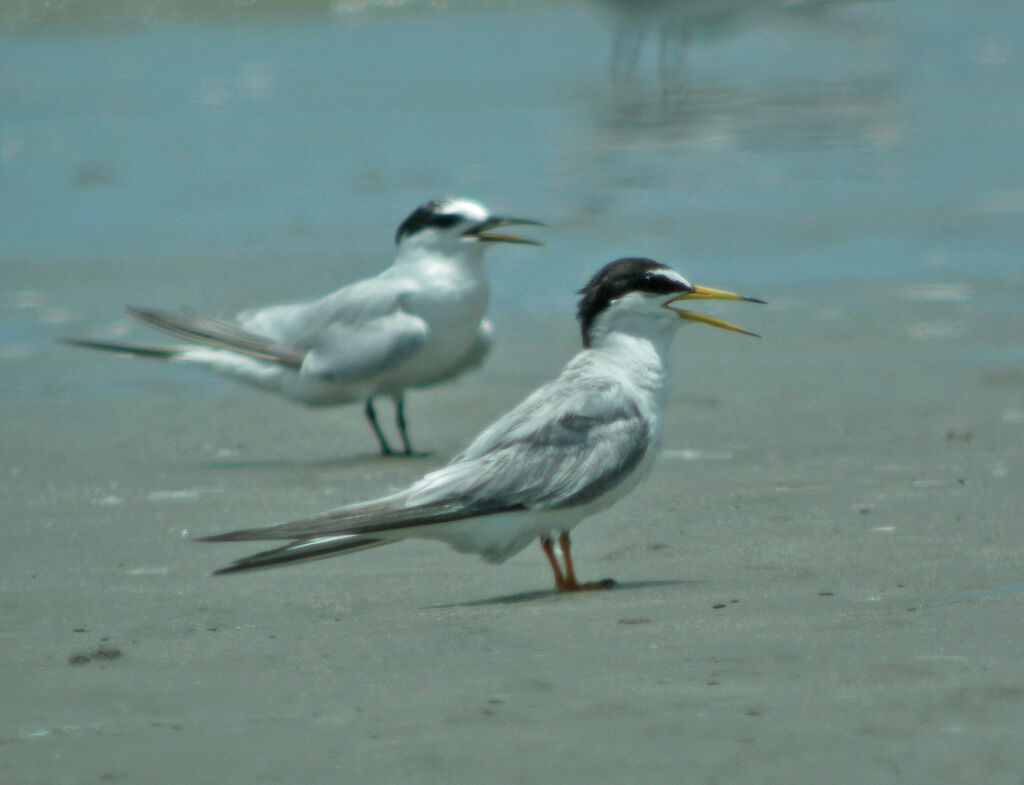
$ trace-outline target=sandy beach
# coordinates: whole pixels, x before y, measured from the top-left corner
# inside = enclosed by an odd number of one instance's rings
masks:
[[[637,30],[599,3],[479,2],[93,3],[14,4],[0,12],[0,535],[0,783],[7,785],[278,785],[289,783],[856,785],[942,782],[1021,785],[1024,768],[1024,627],[1024,316],[1022,116],[1024,5],[992,0],[725,4],[729,12],[672,43],[679,70],[656,69],[658,30],[650,27],[634,71],[621,54]],[[723,302],[707,310],[764,335],[759,340],[691,324],[678,334],[662,455],[646,485],[572,535],[580,578],[618,580],[613,591],[557,596],[539,546],[497,567],[422,540],[286,569],[217,578],[210,573],[253,548],[192,542],[193,537],[288,520],[391,491],[445,462],[482,428],[556,373],[579,348],[573,294],[600,265],[625,254],[652,256],[700,283],[767,299],[767,307]],[[447,194],[478,198],[498,212],[545,221],[544,248],[496,248],[488,255],[497,346],[482,371],[407,401],[413,439],[429,458],[381,460],[359,409],[308,411],[188,370],[59,347],[60,335],[154,341],[122,315],[126,303],[230,315],[243,307],[316,297],[388,265],[396,224],[423,200]]]
[[[617,578],[613,591],[555,596],[539,547],[495,568],[434,543],[412,541],[351,557],[244,576],[210,577],[243,547],[194,544],[187,537],[300,516],[395,487],[445,459],[481,426],[547,377],[576,349],[571,319],[501,325],[507,339],[484,371],[447,390],[411,399],[416,436],[437,457],[380,461],[357,410],[310,413],[230,387],[208,395],[169,386],[144,397],[8,402],[2,442],[19,445],[3,477],[3,531],[4,663],[0,774],[9,783],[192,782],[642,782],[756,783],[1018,782],[1024,759],[1016,742],[1024,695],[1020,677],[1021,477],[1024,467],[1024,370],[998,357],[1019,351],[1024,281],[978,281],[942,287],[826,288],[758,292],[774,304],[743,313],[743,323],[764,333],[761,341],[692,326],[679,335],[664,454],[649,482],[619,506],[576,529],[577,559],[583,576]],[[66,358],[56,351],[37,363],[60,379]],[[112,375],[125,360],[95,358]]]

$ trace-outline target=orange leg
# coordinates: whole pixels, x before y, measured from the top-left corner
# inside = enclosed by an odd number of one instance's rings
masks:
[[[561,551],[565,565],[566,585],[575,588],[579,586],[578,582],[575,575],[574,567],[571,555],[571,544],[569,535],[566,531],[559,534],[559,547]]]
[[[577,582],[571,555],[571,545],[569,536],[567,532],[561,532],[559,536],[559,545],[565,565],[563,570],[554,551],[554,544],[551,538],[545,537],[540,538],[542,547],[554,573],[556,589],[562,591],[570,591],[604,589],[612,588],[615,584],[614,580],[606,579],[601,581],[584,583]]]
[[[548,537],[541,537],[540,542],[554,574],[556,589],[561,590],[566,589],[566,581],[554,550],[553,540]]]

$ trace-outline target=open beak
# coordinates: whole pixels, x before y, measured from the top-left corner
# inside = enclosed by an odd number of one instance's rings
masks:
[[[741,301],[766,304],[763,300],[744,296],[728,291],[699,286],[694,286],[693,291],[677,295],[664,302],[662,306],[675,313],[681,318],[706,324],[716,327],[737,332],[755,337],[761,337],[755,333],[751,332],[729,322],[704,314],[671,307],[675,303],[686,300],[712,299]]]
[[[498,242],[535,245],[539,246],[544,244],[539,241],[513,234],[490,231],[496,228],[513,225],[546,226],[544,223],[527,219],[493,217],[464,232],[464,236],[472,237],[485,242]]]

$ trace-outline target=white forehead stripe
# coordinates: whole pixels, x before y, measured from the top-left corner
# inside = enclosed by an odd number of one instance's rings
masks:
[[[657,269],[649,272],[648,275],[651,277],[660,277],[670,282],[681,285],[689,289],[694,289],[688,280],[674,270],[670,269]]]
[[[440,207],[438,213],[446,215],[458,215],[474,222],[481,222],[489,219],[489,213],[483,205],[478,202],[471,200],[458,198],[447,200]]]

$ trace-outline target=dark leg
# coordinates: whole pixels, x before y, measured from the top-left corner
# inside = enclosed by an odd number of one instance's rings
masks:
[[[379,425],[373,404],[372,397],[366,400],[364,412],[379,443],[381,454],[385,456],[391,456],[396,454],[389,445]]]
[[[396,424],[404,446],[404,454],[408,456],[413,456],[422,457],[430,454],[425,452],[417,453],[413,450],[407,430],[407,425],[405,417],[404,394],[401,394],[394,398],[395,404],[395,412]]]
[[[559,545],[565,565],[563,585],[556,588],[569,591],[582,590],[611,589],[615,584],[615,580],[605,579],[597,582],[579,583],[576,578],[571,555],[571,544],[568,532],[562,531],[559,536]]]

